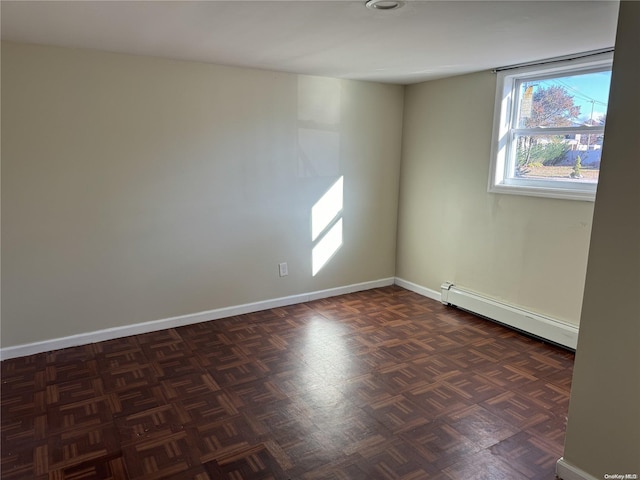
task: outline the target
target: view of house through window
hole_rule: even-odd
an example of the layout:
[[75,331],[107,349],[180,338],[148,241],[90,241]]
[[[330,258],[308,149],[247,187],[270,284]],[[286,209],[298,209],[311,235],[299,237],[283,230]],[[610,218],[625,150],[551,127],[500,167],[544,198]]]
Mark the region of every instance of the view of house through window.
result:
[[[515,135],[516,148],[513,175],[519,177],[597,183],[603,142],[611,74],[610,70],[551,78],[527,79],[518,82],[519,104]],[[550,128],[557,131],[547,133]]]

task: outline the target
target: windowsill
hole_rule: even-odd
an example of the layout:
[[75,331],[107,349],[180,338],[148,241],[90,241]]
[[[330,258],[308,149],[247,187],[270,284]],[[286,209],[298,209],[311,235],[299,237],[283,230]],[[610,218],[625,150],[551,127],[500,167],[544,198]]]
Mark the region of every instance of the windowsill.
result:
[[565,187],[555,188],[546,186],[524,185],[515,185],[497,184],[489,186],[488,193],[493,193],[542,197],[558,199],[574,200],[594,202],[596,194],[595,189],[591,188],[587,189],[576,188],[574,184],[570,189]]

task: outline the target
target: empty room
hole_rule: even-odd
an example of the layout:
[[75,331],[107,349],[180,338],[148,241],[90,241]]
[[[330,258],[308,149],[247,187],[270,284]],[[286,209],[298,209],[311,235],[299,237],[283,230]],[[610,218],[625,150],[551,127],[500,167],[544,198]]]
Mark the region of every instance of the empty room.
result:
[[423,1],[419,0],[253,1],[1,1],[1,471],[1,479],[555,479],[572,480],[637,479],[640,474],[640,230],[639,96],[640,3],[632,1]]

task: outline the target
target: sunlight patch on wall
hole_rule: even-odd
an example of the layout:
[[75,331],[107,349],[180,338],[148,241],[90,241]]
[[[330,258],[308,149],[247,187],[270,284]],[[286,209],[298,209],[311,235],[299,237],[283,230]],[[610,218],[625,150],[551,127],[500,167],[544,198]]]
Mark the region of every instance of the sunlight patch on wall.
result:
[[343,207],[343,177],[340,177],[314,205],[311,212],[312,241],[316,243],[312,250],[312,275],[315,276],[335,254],[343,244],[343,221],[341,216]]
[[321,240],[315,246],[312,251],[312,273],[314,277],[334,255],[342,245],[343,232],[342,225],[342,219],[339,219]]
[[343,177],[340,177],[334,184],[316,203],[312,208],[312,240],[314,241],[329,225],[338,215],[342,209],[343,205]]

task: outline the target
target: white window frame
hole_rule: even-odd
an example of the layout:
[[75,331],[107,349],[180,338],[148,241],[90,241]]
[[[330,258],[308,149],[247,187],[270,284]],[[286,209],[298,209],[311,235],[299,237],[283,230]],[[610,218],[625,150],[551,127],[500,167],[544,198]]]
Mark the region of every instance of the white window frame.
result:
[[497,72],[497,82],[492,141],[490,173],[488,191],[494,193],[501,193],[567,199],[589,201],[594,201],[598,183],[577,182],[557,180],[546,180],[531,178],[516,178],[511,175],[515,154],[514,149],[515,129],[518,133],[555,134],[561,135],[579,133],[603,133],[605,127],[574,127],[523,129],[516,129],[518,105],[518,90],[522,81],[544,78],[550,78],[611,69],[614,54],[610,52],[573,60],[555,62],[545,65],[529,66]]

